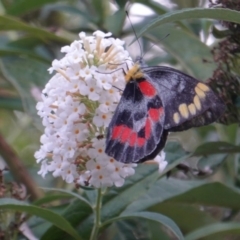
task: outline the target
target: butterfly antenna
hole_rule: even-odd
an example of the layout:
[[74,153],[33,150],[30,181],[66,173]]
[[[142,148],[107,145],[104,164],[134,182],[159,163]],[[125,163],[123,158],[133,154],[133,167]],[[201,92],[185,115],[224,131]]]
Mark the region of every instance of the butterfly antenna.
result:
[[138,37],[137,36],[136,32],[132,23],[130,19],[128,11],[126,11],[126,14],[128,18],[130,23],[135,36],[137,41],[140,48],[141,54],[141,59],[143,56],[143,51]]
[[114,88],[115,88],[121,92],[123,92],[123,90],[113,85],[111,86]]
[[[145,54],[151,50],[154,46],[158,46],[155,44],[151,44],[151,46],[149,48],[143,56],[144,59]],[[161,39],[159,40],[162,41],[167,38],[170,34],[169,33],[166,35]]]

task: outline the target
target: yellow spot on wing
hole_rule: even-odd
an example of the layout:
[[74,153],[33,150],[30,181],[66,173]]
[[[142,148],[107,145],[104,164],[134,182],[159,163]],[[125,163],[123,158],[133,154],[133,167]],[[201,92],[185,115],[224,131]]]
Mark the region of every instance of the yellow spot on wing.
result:
[[188,118],[189,117],[189,113],[187,105],[184,103],[185,104],[180,104],[179,109],[180,114],[185,118]]
[[128,83],[131,79],[135,80],[139,78],[142,78],[143,76],[143,72],[142,72],[139,64],[135,64],[132,66],[133,67],[129,69],[125,76],[126,83],[127,81]]
[[196,86],[195,89],[196,94],[201,98],[205,98],[206,95],[205,95],[204,91],[203,91],[199,88]]
[[199,98],[196,94],[193,100],[195,107],[199,110],[201,110],[201,103]]
[[178,112],[176,112],[175,114],[174,112],[173,119],[174,121],[177,125],[180,121],[180,116]]
[[206,92],[210,90],[210,88],[206,85],[202,83],[198,83],[197,86],[199,88],[203,91]]
[[196,114],[196,108],[194,104],[192,102],[189,106],[188,104],[188,109],[191,114],[194,115]]

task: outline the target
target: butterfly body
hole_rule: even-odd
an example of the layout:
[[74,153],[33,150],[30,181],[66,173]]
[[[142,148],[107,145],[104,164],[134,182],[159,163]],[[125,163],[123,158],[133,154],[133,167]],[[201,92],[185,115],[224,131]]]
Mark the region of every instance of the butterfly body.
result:
[[126,163],[140,163],[154,158],[165,145],[167,138],[168,132],[186,130],[192,127],[197,127],[209,124],[213,122],[223,114],[224,106],[222,102],[207,85],[175,69],[163,66],[158,66],[148,67],[143,64],[140,57],[137,62],[128,71],[125,75],[126,85],[117,108],[108,128],[105,152],[118,161]]

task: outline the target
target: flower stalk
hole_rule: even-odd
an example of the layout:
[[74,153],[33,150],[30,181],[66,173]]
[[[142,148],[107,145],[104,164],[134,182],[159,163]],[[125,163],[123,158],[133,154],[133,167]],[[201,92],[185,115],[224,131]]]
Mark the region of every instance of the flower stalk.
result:
[[99,188],[98,190],[97,188],[97,193],[96,204],[94,208],[93,207],[94,215],[94,224],[91,234],[90,240],[96,240],[98,235],[99,230],[101,226],[101,213],[102,201],[103,193],[101,188]]

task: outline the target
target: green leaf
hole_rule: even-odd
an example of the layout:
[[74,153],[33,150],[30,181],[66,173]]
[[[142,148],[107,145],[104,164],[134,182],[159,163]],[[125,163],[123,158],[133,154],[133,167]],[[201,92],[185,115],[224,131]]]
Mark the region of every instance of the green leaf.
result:
[[41,61],[50,65],[51,63],[50,61],[43,57],[35,53],[34,52],[34,51],[14,46],[6,45],[4,46],[0,45],[0,55],[3,56],[12,55],[16,55],[17,57],[21,55],[21,56],[25,56]]
[[151,10],[158,14],[163,14],[169,11],[170,10],[163,5],[155,1],[143,0],[135,0],[136,3],[140,3],[150,8],[151,8]]
[[71,42],[67,39],[62,37],[60,37],[44,29],[37,27],[32,26],[27,24],[16,18],[14,18],[10,16],[5,15],[1,15],[0,18],[0,31],[7,31],[11,30],[22,31],[28,32],[27,33],[32,35],[37,38],[41,39],[43,42],[54,41],[64,44],[69,43]]
[[10,7],[8,7],[6,11],[8,13],[6,14],[12,15],[19,16],[29,12],[30,11],[36,10],[45,5],[48,4],[55,2],[57,2],[57,0],[37,0],[33,1],[25,0],[20,0],[18,1],[14,1],[14,4],[11,4]]
[[201,145],[194,151],[192,155],[194,156],[198,156],[211,154],[228,153],[239,153],[240,151],[240,146],[237,146],[226,142],[222,142],[218,141],[220,142],[211,142],[205,143]]
[[239,190],[235,188],[231,188],[221,183],[217,182],[213,183],[203,184],[202,186],[196,187],[180,195],[179,195],[167,200],[166,202],[176,202],[181,203],[198,204],[210,206],[216,206],[230,208],[234,210],[239,210],[240,208],[239,201],[240,203],[240,192]]
[[119,9],[119,10],[114,13],[114,14],[107,17],[105,21],[105,25],[106,29],[114,34],[114,36],[120,36],[120,34],[122,30],[125,19],[126,14],[124,9]]
[[69,195],[65,194],[45,194],[45,196],[41,198],[36,200],[35,202],[34,200],[34,205],[40,206],[46,204],[50,203],[54,201],[59,201],[61,198],[61,202],[62,201],[66,199],[70,199],[73,198]]
[[166,201],[190,191],[201,186],[205,184],[205,182],[203,181],[184,181],[177,179],[172,178],[166,179],[167,178],[163,178],[161,179],[160,179],[150,186],[148,191],[134,202],[128,205],[124,211],[125,212],[131,212],[142,211],[147,209],[159,203]]
[[189,153],[185,151],[181,145],[180,146],[179,142],[173,141],[172,142],[168,142],[165,148],[164,149],[165,154],[166,152],[166,157],[165,157],[168,164],[174,163],[177,160],[189,154]]
[[[142,165],[138,167],[136,174],[135,174],[126,180],[126,184],[121,188],[110,188],[108,192],[104,195],[102,211],[101,213],[102,219],[109,219],[109,217],[113,217],[118,216],[125,207],[127,205],[132,201],[145,192],[148,187],[158,176],[157,170],[157,166],[153,167],[153,166]],[[72,225],[78,227],[78,232],[84,239],[88,239],[93,225],[93,221],[92,209],[82,202],[78,201],[74,201],[68,209],[66,209],[63,215]],[[44,234],[44,238],[41,240],[57,240],[62,237],[63,233],[54,227],[52,227]],[[95,191],[86,191],[85,193],[91,203],[95,203]],[[132,194],[133,191],[138,194]],[[79,225],[80,221],[82,223]]]
[[25,57],[13,57],[7,56],[9,57],[3,57],[0,62],[0,68],[6,80],[10,82],[18,92],[21,98],[23,107],[26,112],[38,123],[39,121],[39,126],[41,126],[40,119],[37,115],[36,106],[36,101],[32,94],[33,90],[36,89],[40,92],[50,77],[49,72],[48,74],[47,70],[50,66],[34,59],[30,59]]
[[128,1],[129,0],[116,0],[115,2],[117,3],[120,8],[124,8],[126,4]]
[[171,240],[171,238],[165,230],[164,228],[159,228],[159,223],[157,222],[152,221],[148,221],[148,227],[149,231],[151,234],[151,240],[160,240],[158,239],[165,240]]
[[20,98],[18,97],[8,97],[0,96],[0,108],[3,108],[13,110],[23,111],[23,106]]
[[[201,80],[205,80],[211,77],[214,71],[217,67],[214,61],[211,53],[210,48],[203,43],[194,35],[188,31],[183,30],[177,28],[171,24],[166,24],[166,25],[156,28],[153,30],[148,32],[145,36],[147,38],[155,44],[163,46],[167,53],[168,53],[177,60],[177,61],[187,73]],[[170,34],[167,38],[159,41],[165,34]]]
[[138,37],[140,37],[148,31],[154,28],[163,24],[169,23],[182,20],[191,19],[205,18],[214,19],[232,22],[240,24],[240,12],[228,9],[221,9],[217,8],[213,9],[199,8],[191,8],[187,9],[184,9],[176,11],[172,11],[165,14],[153,20],[149,23],[144,26],[140,32],[139,31]]
[[203,5],[203,3],[198,2],[200,1],[188,0],[170,0],[172,3],[177,4],[178,9],[179,8],[183,8],[196,7],[200,5],[200,4]]
[[26,50],[35,50],[33,49],[40,46],[44,43],[40,39],[30,35],[23,35],[21,36],[20,36],[16,39],[12,40],[8,38],[6,43],[5,44],[1,44],[4,48],[4,46],[16,48],[20,48]]
[[192,155],[190,154],[186,154],[188,155],[184,155],[184,156],[174,160],[174,161],[167,165],[167,166],[164,170],[159,177],[161,177],[165,174],[167,173],[181,163],[187,159]]
[[[140,238],[142,240],[147,240],[151,239],[147,224],[150,223],[148,222],[155,223],[156,222],[150,221],[143,221],[143,219],[139,218],[134,218],[130,219],[126,219],[123,221],[116,221],[108,228],[103,232],[108,236],[108,234],[111,234],[111,240],[127,240],[131,239],[132,240],[136,240]],[[111,232],[115,233],[113,237],[111,233]],[[158,224],[157,222],[158,226],[159,228],[159,222]]]
[[105,21],[106,17],[110,15],[110,2],[108,0],[104,0],[98,1],[100,0],[91,0],[92,6],[94,6],[95,11],[98,16],[98,26],[101,26]]
[[[160,203],[150,208],[149,210],[153,212],[157,212],[169,217],[170,218],[179,226],[183,233],[184,232],[189,232],[201,227],[206,226],[206,225],[216,223],[217,221],[214,217],[210,216],[209,212],[205,211],[203,211],[197,206],[192,205],[173,202],[174,203]],[[191,219],[191,221],[188,220]]]
[[[229,154],[211,154],[213,155],[204,156],[199,159],[197,165],[197,169],[202,170],[204,175],[204,169],[211,169],[213,172],[217,170],[222,163],[227,159],[228,155]],[[214,173],[206,171],[206,175],[209,175]]]
[[162,224],[173,232],[180,240],[184,238],[180,230],[176,224],[169,218],[163,215],[158,213],[148,212],[138,212],[136,213],[125,213],[123,214],[118,217],[108,220],[107,221],[103,223],[103,226],[113,222],[116,221],[132,218],[142,218],[158,222]]
[[[228,223],[220,223],[212,224],[202,228],[196,230],[188,234],[185,238],[185,240],[192,240],[201,239],[205,237],[210,236],[213,238],[211,239],[218,239],[215,234],[222,236],[226,234],[238,234],[236,235],[240,236],[240,223],[232,222]],[[215,237],[212,236],[215,235]]]
[[238,133],[239,123],[235,123],[235,124],[228,125],[216,124],[216,125],[220,139],[228,143],[230,143],[234,144],[238,142]]
[[221,39],[226,37],[230,35],[231,33],[231,31],[229,29],[225,30],[220,30],[218,29],[214,26],[212,26],[212,31],[211,31],[214,37],[218,39]]
[[[94,16],[91,14],[89,14],[89,9],[88,11],[83,8],[84,7],[79,6],[80,8],[79,10],[75,5],[61,4],[55,4],[53,5],[50,6],[52,7],[48,7],[48,11],[55,11],[64,12],[68,14],[71,14],[71,16],[76,15],[76,16],[80,15],[86,20],[80,23],[79,24],[84,27],[84,30],[87,26],[85,25],[88,23],[84,22],[87,21],[91,24],[96,22],[96,16]],[[90,29],[89,30],[90,32]]]
[[60,192],[73,196],[73,197],[78,199],[78,200],[82,201],[90,207],[92,208],[92,206],[90,202],[85,198],[81,196],[81,195],[71,191],[63,189],[55,188],[46,188],[42,187],[44,188],[40,188],[47,191],[55,191]]
[[[76,229],[80,222],[91,214],[92,214],[92,209],[89,205],[84,202],[80,201],[77,199],[69,204],[68,208],[66,208],[62,216]],[[69,239],[67,235],[61,230],[60,229],[55,227],[56,226],[52,226],[45,232],[44,233],[41,239],[42,240],[54,240],[65,239]]]
[[[156,170],[158,169],[154,168],[151,166],[143,166],[145,169],[144,174],[141,179],[137,181],[131,180],[135,184],[129,185],[125,188],[121,189],[116,189],[116,191],[120,191],[116,195],[109,200],[104,202],[104,204],[102,207],[101,216],[102,222],[106,221],[107,219],[116,217],[117,216],[131,203],[135,201],[141,197],[156,180],[158,178],[159,174]],[[82,222],[78,229],[80,235],[87,239],[88,238],[92,228],[93,222],[93,215],[90,215],[87,219]],[[134,175],[132,179],[134,179]]]
[[26,213],[40,217],[52,223],[59,228],[66,232],[73,237],[75,238],[73,239],[81,240],[80,236],[79,236],[75,230],[70,224],[68,221],[67,221],[61,216],[49,210],[35,206],[14,199],[5,198],[1,199],[0,198],[0,203],[1,209],[5,209],[14,210],[22,212],[26,212]]

